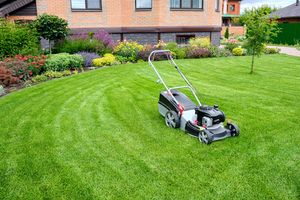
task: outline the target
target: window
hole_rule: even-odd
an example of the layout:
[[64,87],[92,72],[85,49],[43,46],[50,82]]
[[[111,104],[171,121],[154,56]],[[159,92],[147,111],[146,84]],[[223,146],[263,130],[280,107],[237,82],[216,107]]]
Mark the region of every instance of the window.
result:
[[230,7],[230,11],[235,11],[235,5],[230,5],[229,9]]
[[136,9],[151,9],[152,7],[152,0],[136,0]]
[[176,43],[179,44],[188,44],[188,43],[191,38],[195,38],[195,35],[176,35]]
[[216,11],[220,11],[219,7],[220,9],[220,0],[216,0],[216,5],[215,9]]
[[203,9],[203,0],[171,0],[171,6],[170,4],[171,9]]
[[73,10],[101,10],[101,0],[71,0],[71,6]]

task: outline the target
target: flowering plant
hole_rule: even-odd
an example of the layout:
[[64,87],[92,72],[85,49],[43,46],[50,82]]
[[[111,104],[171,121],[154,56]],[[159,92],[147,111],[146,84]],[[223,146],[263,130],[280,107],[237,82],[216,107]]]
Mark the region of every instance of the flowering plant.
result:
[[47,56],[46,55],[34,56],[29,55],[27,56],[20,55],[16,55],[14,59],[25,62],[28,64],[28,68],[30,76],[35,75],[37,75],[41,73],[41,71],[45,65],[46,60]]

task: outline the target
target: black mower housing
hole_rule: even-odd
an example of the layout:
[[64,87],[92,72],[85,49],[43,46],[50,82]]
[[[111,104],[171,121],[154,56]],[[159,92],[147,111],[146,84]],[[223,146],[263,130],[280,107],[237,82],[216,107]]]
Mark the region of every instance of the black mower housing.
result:
[[208,117],[212,119],[213,123],[213,125],[221,123],[225,121],[225,114],[217,108],[219,107],[215,105],[214,107],[210,106],[201,106],[196,108],[196,111],[198,123],[199,126],[202,126],[202,118],[204,117]]

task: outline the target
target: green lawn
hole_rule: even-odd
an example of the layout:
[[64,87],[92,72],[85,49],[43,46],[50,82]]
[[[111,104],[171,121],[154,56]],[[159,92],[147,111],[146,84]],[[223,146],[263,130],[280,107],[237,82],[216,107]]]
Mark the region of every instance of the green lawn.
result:
[[[235,57],[177,61],[183,70],[200,92],[202,101],[208,104],[218,104],[225,113],[238,124],[241,130],[240,137],[232,138],[207,146],[180,131],[167,128],[157,110],[158,94],[164,87],[156,83],[156,76],[147,63],[120,65],[48,82],[10,94],[0,99],[0,198],[15,199],[150,199],[300,199],[300,58],[278,55],[260,57],[256,63],[256,74],[249,75],[251,57]],[[175,69],[164,68],[163,73],[171,83],[177,82]]]

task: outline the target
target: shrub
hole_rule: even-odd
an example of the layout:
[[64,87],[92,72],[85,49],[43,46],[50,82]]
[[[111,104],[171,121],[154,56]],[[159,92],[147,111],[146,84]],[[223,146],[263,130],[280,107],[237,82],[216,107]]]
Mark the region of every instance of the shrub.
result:
[[239,47],[239,45],[238,41],[234,39],[232,39],[228,40],[228,41],[225,45],[225,49],[227,49],[232,52],[233,49]]
[[[143,49],[140,52],[139,50],[138,56],[138,60],[148,61],[148,58],[151,52],[155,50],[159,50],[157,49],[157,45],[152,46],[150,45],[145,45]],[[155,61],[165,60],[166,58],[166,56],[162,54],[157,54],[155,57]]]
[[9,86],[12,84],[16,84],[20,81],[18,77],[14,76],[12,71],[11,69],[7,69],[7,68],[0,65],[0,85]]
[[232,54],[235,56],[242,56],[244,54],[244,50],[242,48],[238,47],[237,47],[232,50]]
[[7,21],[0,18],[0,59],[7,57],[12,57],[22,52],[26,51],[30,49],[37,51],[38,51],[39,46],[38,37],[37,37],[35,29],[31,29],[26,26],[17,25],[13,23]]
[[6,68],[6,69],[10,69],[13,75],[13,76],[17,77],[21,80],[25,81],[32,75],[32,71],[29,70],[28,65],[26,62],[13,58],[8,58],[1,62],[0,61],[0,66]]
[[215,47],[217,46],[212,46],[211,48],[210,46],[211,56],[214,57],[227,57],[232,56],[232,53],[228,50],[223,48]]
[[77,33],[72,35],[71,38],[74,39],[88,40],[92,39],[97,40],[103,43],[105,47],[110,49],[112,50],[115,45],[115,43],[110,34],[106,31],[102,29],[96,32],[88,32],[88,33],[84,31],[82,32]]
[[56,44],[54,52],[57,53],[68,53],[73,54],[75,53],[84,51],[85,52],[90,52],[97,53],[101,55],[102,55],[105,50],[104,44],[100,41],[96,40],[82,39],[68,39]]
[[224,38],[228,39],[230,34],[229,33],[229,29],[230,28],[226,27],[225,34],[224,33]]
[[172,55],[174,58],[183,59],[186,57],[186,49],[182,47],[179,47],[177,43],[173,42],[170,42],[169,44],[168,42],[164,48],[171,51],[172,53]]
[[197,37],[195,38],[191,38],[189,42],[190,46],[195,47],[201,47],[206,48],[210,47],[211,43],[209,38],[205,37]]
[[26,62],[28,64],[28,68],[32,73],[32,75],[37,75],[41,73],[45,65],[46,60],[47,56],[43,55],[35,56],[27,55],[29,56],[17,55],[16,54],[15,59]]
[[72,72],[69,70],[64,70],[62,73],[63,76],[68,76],[72,75]]
[[143,48],[144,47],[136,42],[132,41],[124,41],[122,42],[121,42],[115,47],[114,52],[118,60],[123,63],[128,62],[136,62],[138,57],[138,52],[142,50]]
[[48,40],[49,40],[50,54],[51,52],[51,47],[50,42],[52,41],[56,41],[62,39],[64,39],[68,34],[68,30],[67,25],[68,27],[68,22],[65,20],[54,15],[41,14],[35,21],[34,20],[33,27],[35,27],[39,35],[44,38]]
[[63,73],[62,72],[52,71],[48,71],[43,74],[43,75],[49,78],[59,78],[63,77]]
[[78,52],[77,54],[82,56],[84,60],[84,66],[87,67],[92,67],[93,63],[93,60],[97,58],[101,58],[100,57],[99,55],[95,53],[83,52]]
[[212,55],[211,51],[209,49],[200,47],[201,48],[197,47],[199,48],[189,48],[187,51],[187,57],[190,58],[202,58],[211,57]]
[[37,83],[44,82],[48,80],[48,77],[44,75],[38,75],[34,77],[30,80],[34,83]]
[[148,58],[150,54],[154,49],[155,51],[155,48],[150,45],[145,45],[143,49],[142,50],[138,52],[138,57],[137,55],[138,60],[148,61]]
[[61,53],[59,54],[54,54],[48,57],[47,61],[46,59],[45,70],[48,71],[63,71],[67,69],[75,69],[82,68],[83,62],[84,64],[84,59],[79,55],[71,55],[67,53]]
[[116,61],[116,59],[114,55],[110,54],[105,54],[104,57],[101,58],[97,58],[93,60],[93,65],[99,67],[113,65]]
[[264,50],[264,53],[267,54],[277,54],[281,51],[280,50],[279,48],[270,48],[266,47]]

